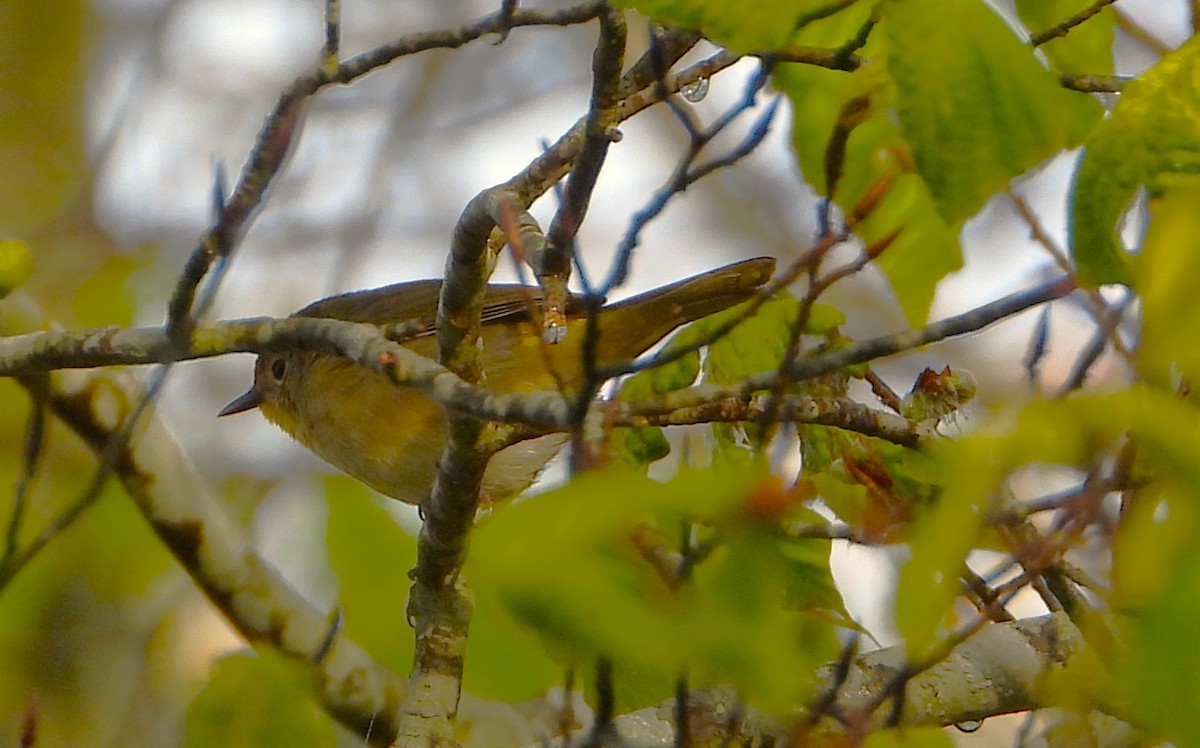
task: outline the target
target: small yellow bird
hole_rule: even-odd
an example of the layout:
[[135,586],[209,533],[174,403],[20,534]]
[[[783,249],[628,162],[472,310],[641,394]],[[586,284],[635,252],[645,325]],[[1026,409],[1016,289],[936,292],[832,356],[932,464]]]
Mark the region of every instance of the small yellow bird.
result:
[[[447,435],[445,408],[413,388],[396,386],[385,377],[341,357],[308,351],[261,354],[256,361],[253,387],[220,410],[221,417],[258,407],[266,418],[329,463],[384,494],[412,505],[428,499]],[[527,392],[554,389],[559,381],[569,394],[578,391],[588,298],[574,294],[567,299],[567,338],[561,343],[543,346],[527,309],[531,299],[541,302],[537,287],[493,284],[487,287],[481,324],[483,385],[497,392]],[[678,326],[743,302],[771,277],[776,262],[770,258],[756,258],[724,267],[600,308],[597,361],[602,367],[632,361]],[[442,281],[422,280],[334,296],[311,304],[293,315],[385,325],[413,320],[432,331]],[[523,492],[567,441],[564,434],[548,434],[507,447],[492,457],[484,474],[482,490],[491,501],[502,501]],[[419,355],[437,359],[436,335],[428,332],[402,342]]]

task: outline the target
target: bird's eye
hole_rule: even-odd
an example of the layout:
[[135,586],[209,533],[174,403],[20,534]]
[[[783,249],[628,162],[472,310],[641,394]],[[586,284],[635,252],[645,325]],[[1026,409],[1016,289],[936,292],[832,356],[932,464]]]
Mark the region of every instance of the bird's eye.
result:
[[271,366],[271,373],[273,378],[279,381],[282,380],[286,372],[286,363],[285,359],[281,357],[274,360]]

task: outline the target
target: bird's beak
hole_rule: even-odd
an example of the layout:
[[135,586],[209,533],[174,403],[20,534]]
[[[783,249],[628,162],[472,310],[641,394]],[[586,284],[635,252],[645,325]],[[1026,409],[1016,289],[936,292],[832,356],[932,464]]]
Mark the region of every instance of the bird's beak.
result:
[[263,403],[263,394],[257,389],[252,387],[226,405],[217,415],[220,417],[231,415],[243,412],[256,408]]

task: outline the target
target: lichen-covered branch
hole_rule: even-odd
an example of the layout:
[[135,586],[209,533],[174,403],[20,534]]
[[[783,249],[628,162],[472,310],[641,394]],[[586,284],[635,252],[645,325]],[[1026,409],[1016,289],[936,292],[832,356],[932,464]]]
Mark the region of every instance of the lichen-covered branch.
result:
[[796,395],[781,395],[773,397],[759,395],[744,400],[734,399],[718,400],[665,413],[638,415],[636,404],[628,408],[619,406],[606,412],[606,421],[612,425],[645,426],[687,425],[718,422],[758,422],[769,413],[775,422],[811,424],[832,426],[883,439],[903,446],[916,447],[923,440],[937,435],[933,423],[916,423],[899,415],[879,410],[846,398],[825,398]]
[[[1052,690],[1066,682],[1091,683],[1099,691],[1102,685],[1084,674],[1098,667],[1080,632],[1063,613],[988,625],[957,646],[944,660],[909,679],[898,721],[899,726],[946,726],[985,720],[995,716],[1036,709],[1057,703]],[[731,689],[696,689],[688,696],[689,728],[694,744],[764,745],[783,740],[821,743],[865,735],[883,724],[848,724],[843,718],[858,713],[905,670],[907,660],[903,645],[871,652],[851,659],[841,673],[836,663],[828,665],[819,673],[817,690],[823,701],[820,718],[806,733],[739,703]],[[619,717],[615,722],[622,738],[638,744],[667,744],[675,738],[675,701]],[[1096,719],[1103,720],[1106,745],[1135,745],[1137,734],[1129,725],[1095,712]],[[788,722],[805,722],[811,716],[803,711]],[[1095,694],[1080,694],[1081,699],[1101,697]]]
[[[333,622],[329,613],[318,610],[290,586],[252,547],[243,532],[231,521],[162,423],[150,417],[115,462],[116,475],[151,527],[211,601],[249,642],[268,644],[311,669],[317,696],[328,712],[361,735],[372,734],[371,742],[386,746],[397,729],[404,684],[401,678],[374,662],[367,653],[339,633],[328,641]],[[135,402],[141,390],[126,374],[91,373],[64,377],[48,396],[51,411],[100,453],[106,450],[121,420],[103,416],[102,402],[111,410],[113,389],[124,394],[118,401]]]

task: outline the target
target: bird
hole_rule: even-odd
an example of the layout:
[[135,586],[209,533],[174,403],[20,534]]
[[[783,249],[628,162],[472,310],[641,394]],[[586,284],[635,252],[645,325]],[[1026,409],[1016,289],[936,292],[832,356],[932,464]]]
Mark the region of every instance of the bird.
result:
[[[418,506],[428,500],[448,433],[446,408],[415,388],[397,385],[381,374],[337,355],[312,351],[262,352],[255,363],[253,386],[220,410],[219,417],[258,409],[266,419],[327,462],[384,495]],[[584,370],[582,352],[588,308],[595,310],[599,333],[595,350],[596,364],[606,366],[631,362],[679,326],[748,300],[774,274],[774,258],[756,258],[718,268],[605,306],[599,296],[570,293],[566,299],[566,339],[556,344],[543,343],[529,305],[542,301],[539,287],[516,284],[488,284],[481,319],[481,385],[499,393],[522,393],[561,388],[565,395],[578,393]],[[400,343],[421,356],[437,359],[437,339],[433,331],[442,281],[435,279],[406,282],[333,296],[308,305],[291,316],[380,324],[412,323],[421,332]],[[568,440],[566,435],[552,432],[505,447],[490,458],[480,489],[487,502],[503,502],[525,491]]]

